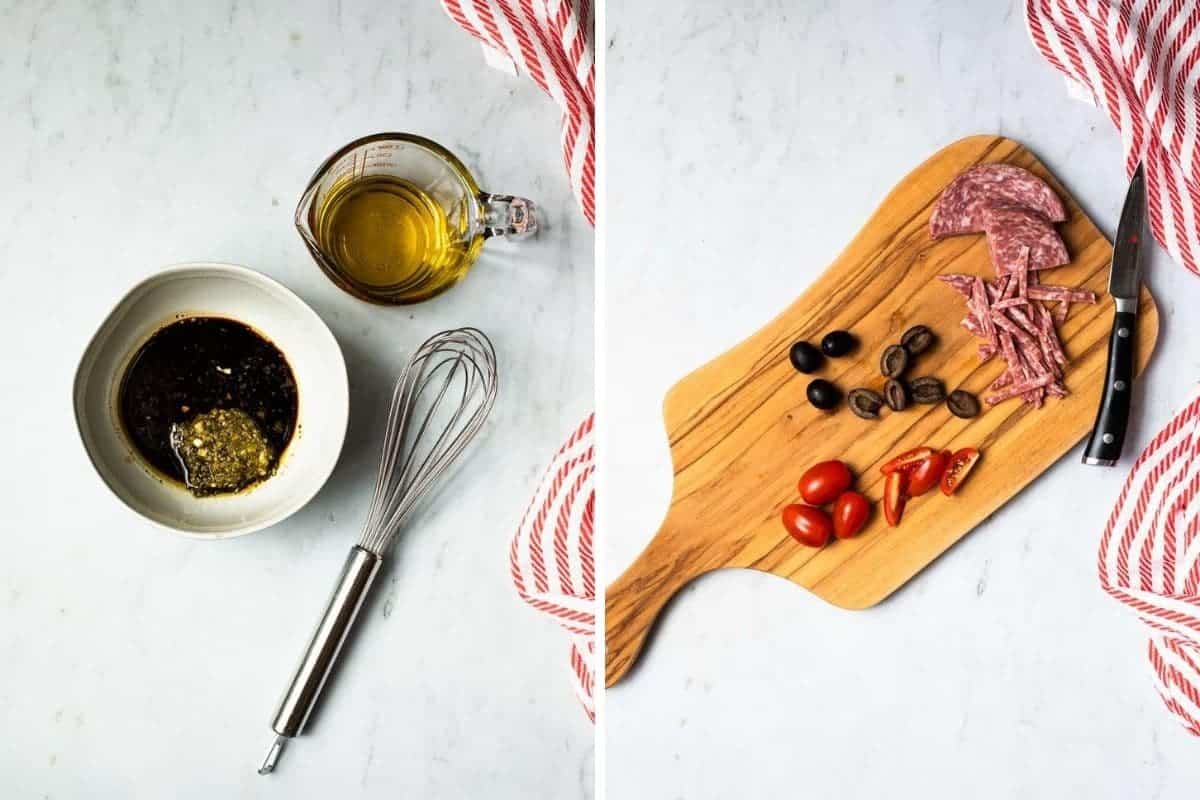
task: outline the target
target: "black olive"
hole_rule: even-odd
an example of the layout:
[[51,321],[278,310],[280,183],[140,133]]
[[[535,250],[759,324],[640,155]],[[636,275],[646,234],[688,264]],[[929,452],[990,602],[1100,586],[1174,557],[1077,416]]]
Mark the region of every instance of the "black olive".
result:
[[857,388],[850,391],[847,396],[847,403],[853,413],[864,419],[876,419],[884,402],[884,398],[874,391],[866,388]]
[[975,395],[961,389],[953,392],[947,397],[946,402],[949,409],[954,415],[963,418],[972,418],[979,414],[981,407],[979,402]]
[[928,327],[923,325],[917,325],[907,330],[901,338],[901,343],[910,355],[915,356],[927,350],[934,344],[936,337]]
[[880,361],[880,370],[882,375],[887,378],[897,378],[904,373],[908,366],[909,358],[908,351],[900,345],[891,345],[883,351]]
[[887,404],[893,411],[902,411],[907,407],[909,398],[907,389],[901,381],[894,379],[889,379],[885,385],[883,394]]
[[819,409],[830,410],[837,407],[841,399],[841,393],[833,383],[823,379],[815,379],[808,385],[806,393],[808,399],[812,405]]
[[820,368],[824,361],[821,351],[807,341],[798,341],[792,345],[789,355],[790,360],[795,369],[803,373],[811,373]]
[[848,354],[854,350],[857,344],[857,340],[850,332],[842,330],[835,330],[825,335],[821,342],[821,349],[824,354],[831,357],[840,357]]
[[916,402],[926,404],[934,404],[942,402],[946,396],[945,388],[941,381],[935,377],[927,376],[913,379],[909,384],[909,391],[912,399]]

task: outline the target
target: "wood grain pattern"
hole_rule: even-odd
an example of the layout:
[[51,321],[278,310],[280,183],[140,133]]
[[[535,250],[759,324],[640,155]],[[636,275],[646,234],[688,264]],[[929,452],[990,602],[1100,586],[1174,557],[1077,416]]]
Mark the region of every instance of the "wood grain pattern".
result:
[[[633,664],[659,612],[674,593],[695,577],[724,566],[752,568],[785,577],[840,607],[860,610],[880,602],[1045,470],[1090,432],[1098,400],[1114,306],[1105,292],[1112,245],[1031,152],[1009,139],[976,135],[953,143],[919,166],[895,187],[848,247],[794,304],[758,332],[680,381],[667,393],[663,409],[674,469],[674,495],[661,529],[629,568],[608,587],[606,602],[606,684],[613,685]],[[861,420],[844,408],[830,415],[809,406],[803,393],[811,377],[824,376],[845,390],[858,386],[882,387],[877,367],[879,352],[913,324],[927,324],[939,335],[939,345],[918,358],[912,375],[939,375],[950,389],[961,387],[980,395],[1004,368],[998,359],[979,365],[974,337],[959,325],[966,312],[963,300],[934,276],[954,272],[994,276],[983,234],[931,241],[927,227],[933,204],[950,180],[971,165],[1004,161],[1030,169],[1050,182],[1067,204],[1069,217],[1059,228],[1073,258],[1072,264],[1043,273],[1043,282],[1090,288],[1103,297],[1096,306],[1075,306],[1059,333],[1071,362],[1064,378],[1069,397],[1049,400],[1041,411],[1013,399],[969,420],[955,419],[943,405],[919,406],[872,421]],[[924,444],[942,448],[979,447],[984,458],[956,496],[929,495],[911,500],[899,528],[888,529],[878,508],[860,536],[816,550],[795,544],[779,523],[782,506],[799,500],[795,484],[804,468],[818,461],[840,457],[858,474],[858,488],[874,502],[882,496],[881,463],[901,450]],[[832,329],[851,329],[863,343],[853,357],[832,360],[815,376],[795,373],[788,360],[788,347],[799,338],[814,341]],[[1157,339],[1158,315],[1153,299],[1142,289],[1136,359],[1141,372]]]

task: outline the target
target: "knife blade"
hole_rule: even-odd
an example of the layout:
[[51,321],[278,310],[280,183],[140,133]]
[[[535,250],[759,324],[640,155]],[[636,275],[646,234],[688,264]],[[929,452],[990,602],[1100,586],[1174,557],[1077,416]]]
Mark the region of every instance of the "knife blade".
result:
[[1109,277],[1108,290],[1114,301],[1115,311],[1109,342],[1107,366],[1095,423],[1084,450],[1083,463],[1090,465],[1113,466],[1120,457],[1130,415],[1134,364],[1134,336],[1141,279],[1141,262],[1146,200],[1144,169],[1140,163],[1130,182],[1118,227]]
[[1129,311],[1136,313],[1138,294],[1140,287],[1141,251],[1146,200],[1143,165],[1139,164],[1129,186],[1118,227],[1117,236],[1109,277],[1109,293],[1117,302],[1118,309],[1125,305]]

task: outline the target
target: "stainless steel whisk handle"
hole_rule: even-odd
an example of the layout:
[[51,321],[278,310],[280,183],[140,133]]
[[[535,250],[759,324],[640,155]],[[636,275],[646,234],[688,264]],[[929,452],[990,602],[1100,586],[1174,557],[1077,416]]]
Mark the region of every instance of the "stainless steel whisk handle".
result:
[[348,555],[342,573],[275,715],[272,727],[278,736],[259,771],[263,776],[273,770],[287,740],[301,733],[334,666],[343,645],[382,563],[382,557],[362,547],[354,546]]

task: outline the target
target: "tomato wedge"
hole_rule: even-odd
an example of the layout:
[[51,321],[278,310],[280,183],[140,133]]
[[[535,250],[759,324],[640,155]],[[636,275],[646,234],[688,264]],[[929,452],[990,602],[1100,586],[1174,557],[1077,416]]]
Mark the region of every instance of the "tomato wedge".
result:
[[911,497],[919,496],[938,486],[950,460],[950,455],[943,451],[935,451],[908,471],[906,493]]
[[883,501],[884,516],[889,526],[895,527],[899,523],[903,513],[907,498],[905,491],[906,475],[903,471],[896,470],[888,474],[885,483]]
[[881,471],[885,476],[897,471],[907,470],[914,467],[922,461],[936,452],[931,448],[923,446],[903,452],[882,465]]
[[942,476],[940,486],[941,491],[944,495],[949,496],[956,492],[962,482],[980,458],[980,453],[976,448],[968,447],[959,450],[952,455],[949,463]]

